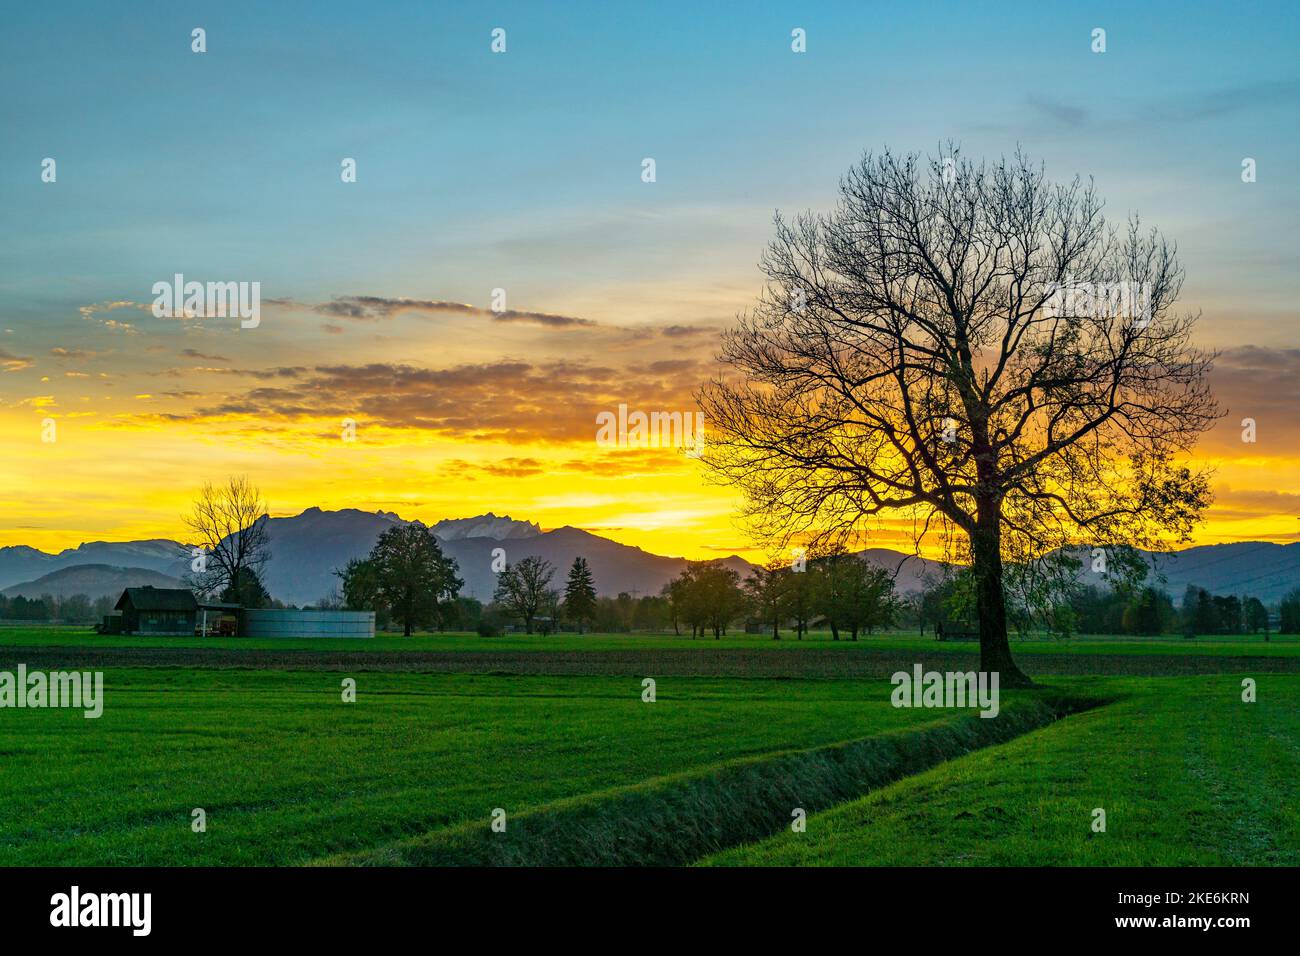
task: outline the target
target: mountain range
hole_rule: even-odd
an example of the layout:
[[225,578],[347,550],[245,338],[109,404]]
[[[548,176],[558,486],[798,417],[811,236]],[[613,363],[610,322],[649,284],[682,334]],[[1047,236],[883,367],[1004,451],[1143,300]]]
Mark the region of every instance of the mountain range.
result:
[[[443,520],[431,526],[446,553],[457,561],[465,584],[462,594],[489,601],[497,582],[493,564],[499,550],[511,564],[531,555],[545,558],[557,569],[551,586],[562,588],[567,569],[577,555],[588,559],[599,594],[654,594],[685,567],[685,558],[658,555],[570,526],[544,531],[536,524],[490,513],[477,517]],[[166,538],[124,542],[91,542],[52,555],[23,545],[0,548],[0,588],[6,595],[75,594],[117,594],[128,585],[174,586],[189,571],[189,547]],[[309,605],[338,590],[335,572],[352,559],[366,555],[384,529],[407,522],[395,513],[346,509],[330,512],[314,507],[292,517],[265,518],[271,557],[264,569],[264,582],[272,595],[288,604]],[[1147,555],[1165,587],[1178,601],[1189,582],[1221,594],[1251,594],[1271,604],[1300,583],[1300,543],[1245,542],[1194,547],[1174,553]],[[867,549],[862,555],[895,573],[899,592],[912,593],[943,569],[941,563],[888,549]],[[753,565],[735,554],[720,560],[745,576]]]
[[48,594],[60,599],[83,593],[93,601],[102,594],[117,598],[126,587],[151,586],[161,588],[177,588],[186,586],[181,579],[151,569],[135,567],[119,567],[102,564],[86,564],[65,567],[41,576],[34,580],[5,587],[0,593],[11,598],[21,596],[34,600]]

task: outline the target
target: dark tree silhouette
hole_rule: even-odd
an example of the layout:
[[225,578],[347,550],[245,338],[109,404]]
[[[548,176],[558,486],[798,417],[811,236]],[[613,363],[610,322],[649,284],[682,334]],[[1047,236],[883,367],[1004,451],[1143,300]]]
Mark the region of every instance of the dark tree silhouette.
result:
[[527,634],[532,634],[534,621],[547,602],[549,585],[555,570],[549,561],[536,556],[527,556],[515,565],[509,565],[499,574],[494,599],[508,614],[524,619]]
[[1021,156],[976,166],[948,147],[926,163],[916,156],[868,155],[841,181],[839,203],[830,214],[775,218],[775,236],[761,262],[768,281],[757,307],[723,338],[723,372],[697,395],[711,431],[703,456],[714,479],[740,486],[753,534],[771,542],[857,539],[886,513],[910,520],[916,544],[935,534],[973,568],[984,670],[1001,672],[1004,684],[1028,683],[1012,659],[1007,640],[1003,561],[1032,566],[1054,548],[1079,543],[1168,547],[1169,539],[1185,540],[1209,500],[1207,477],[1181,460],[1219,414],[1205,380],[1213,358],[1189,345],[1195,317],[1171,312],[1183,278],[1171,245],[1133,219],[1121,231],[1107,226],[1091,183],[1052,184]]
[[[194,557],[187,583],[202,594],[217,593],[238,593],[248,585],[250,573],[260,589],[261,570],[270,556],[266,523],[267,507],[258,489],[245,477],[230,477],[222,487],[206,482],[194,504],[191,514],[183,519],[193,538],[191,545],[202,549],[202,554]],[[193,557],[187,549],[185,557]]]
[[772,640],[780,640],[780,622],[788,612],[789,571],[785,562],[778,558],[772,558],[765,565],[755,565],[749,577],[743,582],[743,588],[751,604],[752,612],[761,623],[772,625]]
[[367,559],[362,562],[350,562],[344,573],[344,593],[362,599],[370,588],[370,596],[389,610],[403,625],[404,636],[410,636],[415,627],[430,623],[442,624],[443,616],[450,611],[463,584],[456,561],[444,554],[433,531],[418,523],[390,527],[380,535]]
[[579,625],[579,634],[583,633],[583,626],[594,618],[597,607],[597,597],[592,573],[585,558],[577,555],[570,569],[567,580],[564,598],[565,612]]

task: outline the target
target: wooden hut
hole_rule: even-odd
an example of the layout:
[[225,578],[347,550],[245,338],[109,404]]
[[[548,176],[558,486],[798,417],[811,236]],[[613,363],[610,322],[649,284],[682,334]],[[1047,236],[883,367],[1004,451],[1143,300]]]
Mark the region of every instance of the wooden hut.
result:
[[121,632],[127,634],[152,634],[194,636],[198,604],[192,592],[187,589],[170,589],[145,586],[125,589],[114,608],[121,612],[122,620]]

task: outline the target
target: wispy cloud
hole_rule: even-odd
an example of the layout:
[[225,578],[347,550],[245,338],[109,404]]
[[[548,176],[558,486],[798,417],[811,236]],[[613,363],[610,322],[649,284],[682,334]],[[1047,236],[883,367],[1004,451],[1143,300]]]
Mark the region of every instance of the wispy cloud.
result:
[[[391,319],[405,313],[450,314],[487,317],[496,322],[531,324],[551,328],[595,327],[598,323],[588,318],[536,311],[504,310],[499,312],[465,303],[443,300],[365,295],[338,296],[324,303],[304,303],[283,299],[269,300],[270,304],[307,309],[330,318],[364,322],[376,322]],[[344,329],[341,325],[331,324],[326,331],[336,334]]]
[[13,372],[23,370],[31,367],[35,364],[32,358],[18,355],[0,347],[0,368],[7,372]]

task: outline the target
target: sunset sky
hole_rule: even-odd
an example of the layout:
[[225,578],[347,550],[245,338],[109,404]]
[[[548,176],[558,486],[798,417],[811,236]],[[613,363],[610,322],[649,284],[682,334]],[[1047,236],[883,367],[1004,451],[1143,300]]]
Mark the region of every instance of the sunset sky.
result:
[[[311,507],[380,509],[427,521],[493,512],[553,527],[570,524],[666,555],[758,554],[733,522],[733,493],[703,483],[696,462],[673,451],[598,448],[594,417],[606,409],[693,410],[692,392],[713,369],[719,331],[755,301],[773,212],[828,208],[839,177],[865,150],[930,151],[952,139],[970,156],[995,158],[1020,146],[1056,179],[1093,176],[1113,218],[1136,212],[1177,242],[1186,273],[1181,308],[1202,313],[1198,343],[1222,352],[1212,383],[1228,414],[1199,450],[1216,468],[1216,500],[1197,542],[1300,538],[1300,77],[1297,16],[1290,4],[1010,5],[995,17],[978,5],[800,4],[158,4],[129,17],[115,4],[30,5],[9,11],[0,47],[0,418],[0,542],[55,550],[93,540],[183,536],[180,516],[203,481],[247,473],[279,516]],[[228,318],[154,318],[152,286],[179,273],[198,281],[260,281],[264,312],[255,330]],[[807,30],[807,53],[790,51],[791,29]],[[357,160],[357,183],[340,182],[342,159]],[[191,53],[192,28],[206,29],[207,53]],[[506,29],[507,53],[490,52],[494,27]],[[1257,442],[1241,441],[1242,418],[1258,421]],[[1106,53],[1091,52],[1093,28],[1107,30]],[[44,158],[57,160],[57,182],[40,181]],[[1257,161],[1257,182],[1241,182],[1245,157]],[[657,182],[641,181],[643,158],[655,159]],[[55,420],[57,440],[42,441],[43,420]],[[343,441],[343,420],[356,420],[356,441]],[[499,287],[509,311],[488,310]]]

